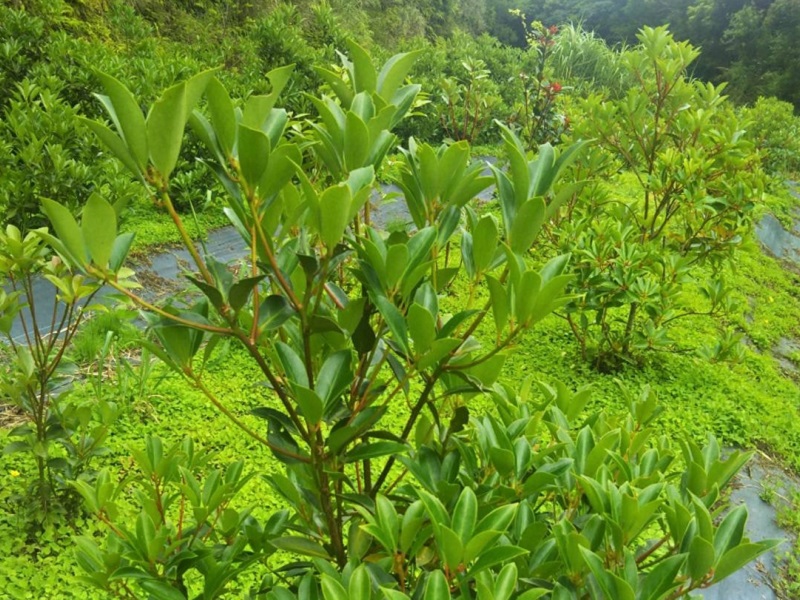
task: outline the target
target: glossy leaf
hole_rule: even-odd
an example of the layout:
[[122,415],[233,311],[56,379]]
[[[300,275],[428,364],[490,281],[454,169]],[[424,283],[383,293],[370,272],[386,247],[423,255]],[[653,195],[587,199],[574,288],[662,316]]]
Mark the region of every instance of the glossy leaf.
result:
[[441,570],[437,570],[430,573],[427,580],[423,600],[451,600],[450,591],[444,574]]
[[147,168],[148,150],[145,119],[141,108],[131,93],[123,84],[113,77],[107,74],[98,72],[97,75],[104,87],[114,110],[113,116],[116,120],[125,143],[141,173]]
[[453,529],[459,537],[462,543],[466,544],[473,535],[477,521],[478,505],[478,501],[472,489],[467,487],[462,492],[452,514],[452,525]]
[[166,90],[153,106],[147,118],[147,135],[150,158],[152,163],[164,179],[168,178],[176,166],[181,147],[187,110],[186,91],[186,83],[181,83]]
[[82,232],[75,219],[67,208],[56,202],[45,198],[42,201],[42,209],[51,222],[58,237],[70,254],[72,258],[80,267],[88,261]]
[[288,536],[272,539],[268,542],[278,549],[305,556],[327,559],[331,557],[322,546],[305,538],[296,536]]
[[84,240],[92,260],[96,265],[103,269],[108,266],[116,238],[117,229],[116,214],[113,207],[98,194],[92,194],[83,210],[81,227]]
[[350,210],[352,198],[349,188],[343,183],[326,189],[319,197],[319,224],[320,238],[324,245],[330,249],[334,248],[341,240],[350,219]]
[[754,560],[759,556],[780,544],[782,540],[767,540],[756,543],[744,543],[729,550],[720,558],[716,566],[713,582],[721,581]]

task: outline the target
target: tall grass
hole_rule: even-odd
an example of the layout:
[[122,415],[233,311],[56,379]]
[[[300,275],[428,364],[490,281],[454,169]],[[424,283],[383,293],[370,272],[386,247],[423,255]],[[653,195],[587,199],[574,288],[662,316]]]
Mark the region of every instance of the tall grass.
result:
[[593,32],[584,30],[580,24],[569,24],[560,29],[551,54],[550,63],[555,78],[571,85],[581,94],[601,91],[614,99],[622,97],[632,84],[629,73],[624,69],[622,59],[626,50],[625,46],[609,47],[607,43]]

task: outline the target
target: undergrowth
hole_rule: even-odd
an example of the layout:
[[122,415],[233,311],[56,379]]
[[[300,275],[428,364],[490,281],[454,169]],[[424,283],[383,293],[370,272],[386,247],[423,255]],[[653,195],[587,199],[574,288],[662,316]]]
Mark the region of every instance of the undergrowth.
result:
[[[747,337],[742,361],[735,363],[713,363],[693,353],[653,354],[641,368],[630,366],[610,374],[597,373],[582,361],[565,322],[553,315],[509,353],[506,368],[516,382],[528,377],[545,381],[562,380],[573,389],[591,383],[594,402],[616,413],[625,410],[615,380],[619,379],[633,390],[649,383],[658,394],[664,409],[657,424],[670,436],[686,430],[700,442],[711,432],[728,446],[758,447],[779,458],[788,469],[800,469],[800,398],[795,373],[784,372],[770,351],[780,339],[800,336],[800,301],[796,296],[798,275],[762,253],[756,241],[749,239],[740,252],[732,278],[745,311],[734,323]],[[217,451],[216,463],[224,466],[240,456],[249,456],[248,469],[265,474],[275,467],[273,458],[227,426],[227,420],[198,393],[174,375],[155,374],[145,382],[143,394],[119,399],[124,403],[123,414],[109,442],[112,452],[103,462],[123,474],[130,466],[129,449],[138,446],[145,434],[156,434],[171,442],[192,436],[200,446]],[[49,525],[34,546],[27,538],[25,526],[15,515],[24,495],[23,474],[34,467],[18,455],[0,457],[0,589],[11,598],[95,598],[76,583],[77,570],[72,550],[74,533],[92,534],[100,529],[94,520],[80,517],[68,525],[60,521]],[[250,361],[241,352],[219,350],[208,366],[209,382],[231,409],[242,415],[270,401],[266,389],[259,385]],[[264,515],[278,507],[278,502],[262,478],[254,478],[240,497],[243,504]],[[694,345],[714,340],[718,324],[702,319],[687,319],[675,330],[675,337]],[[795,554],[786,561],[788,586],[800,568]],[[400,402],[389,419],[399,428],[407,409]],[[88,383],[75,386],[74,395],[91,395],[94,389]],[[487,404],[475,397],[469,407],[474,414],[486,409]],[[245,416],[253,427],[264,426],[256,417]],[[458,297],[442,301],[454,309]],[[7,430],[0,430],[0,445],[6,442]],[[113,389],[131,389],[117,380]]]

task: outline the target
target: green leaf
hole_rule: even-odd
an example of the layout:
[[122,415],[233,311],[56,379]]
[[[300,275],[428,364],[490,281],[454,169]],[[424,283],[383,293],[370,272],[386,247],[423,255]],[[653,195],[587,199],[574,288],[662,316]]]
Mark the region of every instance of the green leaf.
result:
[[346,171],[350,171],[364,166],[369,156],[370,146],[370,137],[368,129],[366,125],[360,117],[350,110],[346,117],[346,123],[344,135],[344,158]]
[[296,65],[290,64],[273,69],[266,74],[266,78],[269,80],[271,87],[269,97],[272,103],[270,110],[288,83]]
[[233,103],[224,85],[214,78],[208,83],[207,96],[208,106],[214,131],[221,150],[226,158],[230,157],[235,143],[237,130],[235,113]]
[[119,270],[128,254],[135,236],[134,232],[128,232],[120,235],[116,238],[112,247],[111,255],[109,259],[109,269],[115,272]]
[[509,311],[509,303],[506,288],[498,279],[486,274],[485,279],[489,289],[493,315],[497,332],[499,333],[503,331],[508,323]]
[[695,536],[691,544],[689,551],[688,566],[690,575],[693,580],[698,582],[702,581],[716,562],[716,556],[714,547],[710,542],[699,536]]
[[365,565],[361,563],[353,572],[350,577],[348,588],[348,592],[349,598],[353,600],[358,599],[370,600],[371,594],[371,581],[369,573]]
[[271,154],[266,168],[258,185],[259,194],[266,199],[271,198],[283,190],[293,177],[302,161],[302,154],[299,146],[295,144],[280,144]]
[[438,198],[440,189],[440,177],[439,160],[435,150],[429,144],[424,144],[418,147],[417,156],[419,163],[419,174],[420,182],[426,204],[430,205]]
[[418,369],[425,370],[433,366],[449,356],[450,353],[461,344],[461,340],[454,338],[436,339],[432,344],[430,350],[418,361]]
[[451,523],[453,529],[459,537],[464,545],[472,538],[477,521],[478,504],[476,495],[471,488],[465,487],[460,495],[454,510]]
[[275,345],[279,360],[290,382],[303,387],[308,388],[308,375],[302,360],[292,348],[283,342],[277,342]]
[[487,551],[481,555],[469,570],[469,574],[473,577],[483,570],[511,561],[516,558],[529,553],[523,548],[515,546],[498,546]]
[[528,590],[518,597],[517,600],[537,600],[552,592],[548,589],[538,588]]
[[388,327],[391,332],[396,343],[399,344],[406,354],[409,354],[408,335],[405,319],[399,311],[387,298],[381,296],[376,298],[375,303],[376,306],[386,322]]
[[361,443],[348,452],[345,458],[345,462],[349,463],[367,459],[377,458],[384,456],[404,454],[408,452],[408,447],[404,444],[387,440],[378,442],[366,443]]
[[350,600],[347,592],[341,584],[341,583],[326,573],[323,573],[321,577],[321,584],[324,600]]
[[271,150],[269,138],[259,129],[251,128],[239,123],[238,132],[238,150],[240,167],[245,180],[251,189],[255,189],[266,168]]
[[242,279],[231,285],[228,291],[228,302],[234,312],[240,311],[248,301],[254,289],[267,275],[258,275]]
[[281,295],[273,294],[264,299],[259,308],[259,327],[266,331],[270,331],[278,328],[290,318],[294,315],[294,311],[286,298]]
[[75,219],[69,210],[57,202],[44,198],[42,201],[42,207],[43,211],[49,219],[59,239],[70,253],[73,259],[77,262],[77,266],[83,266],[88,262],[86,254],[85,244],[82,233]]
[[437,539],[442,559],[451,572],[455,572],[459,567],[463,559],[464,551],[464,546],[458,534],[452,528],[445,526],[441,526],[437,535]]
[[519,323],[527,323],[530,321],[538,295],[541,289],[541,276],[536,271],[526,271],[521,275],[519,283],[514,289],[514,303],[515,315]]
[[529,316],[531,324],[535,324],[543,319],[559,306],[559,302],[563,301],[565,288],[575,277],[571,274],[555,276],[543,285],[534,302]]
[[510,248],[517,254],[521,255],[525,253],[530,249],[539,233],[544,221],[546,206],[543,198],[538,197],[530,199],[519,208],[514,220],[511,230]]
[[382,587],[380,590],[383,594],[386,600],[410,600],[409,596],[397,590],[394,590]]
[[103,124],[80,116],[79,120],[88,126],[115,157],[137,177],[142,179],[142,169],[140,169],[135,159],[122,139]]
[[746,505],[739,505],[731,510],[725,517],[716,532],[713,542],[713,548],[717,556],[722,556],[729,550],[738,545],[741,541],[744,533],[744,529],[748,514]]
[[515,470],[515,458],[513,452],[504,448],[494,447],[490,447],[490,457],[492,463],[500,475],[505,476],[509,476]]
[[383,66],[377,78],[377,91],[386,102],[391,102],[393,96],[420,55],[423,51],[414,51],[406,53],[397,54],[390,58]]
[[147,138],[151,162],[164,179],[168,179],[177,163],[181,147],[185,123],[185,116],[187,111],[186,92],[186,83],[181,83],[166,90],[153,106],[147,118]]
[[392,290],[396,289],[409,261],[409,251],[408,246],[404,243],[399,243],[388,246],[385,271],[386,286],[388,290]]
[[130,91],[120,82],[110,75],[98,72],[97,75],[104,87],[114,109],[114,115],[121,131],[119,132],[141,172],[147,168],[148,150],[145,119],[141,108]]
[[[530,198],[529,192],[530,188],[530,175],[524,147],[518,137],[505,124],[499,124],[504,142],[504,147],[509,159],[509,170],[511,177],[509,184],[513,181],[513,186],[510,187],[512,197],[507,199],[509,203],[517,207],[521,206],[524,202]],[[498,177],[498,188],[501,183],[501,178]],[[494,170],[496,178],[498,174],[498,170]]]
[[555,174],[553,167],[555,162],[555,152],[552,146],[548,143],[539,146],[539,151],[535,160],[529,164],[529,170],[531,175],[529,197],[544,196],[549,190],[553,182],[553,178]]
[[83,211],[81,227],[84,241],[94,263],[102,269],[108,268],[109,263],[116,238],[117,231],[116,214],[111,204],[95,193],[90,196]]
[[473,238],[472,247],[475,267],[478,272],[484,272],[492,262],[497,251],[498,237],[498,232],[495,220],[489,215],[484,215],[478,222],[472,234]]
[[218,70],[219,66],[201,72],[191,77],[185,81],[186,109],[182,117],[184,125],[205,91],[208,84]]
[[341,241],[348,223],[351,203],[352,199],[349,187],[345,184],[339,184],[326,189],[319,197],[319,208],[318,223],[321,240],[327,248],[332,249]]
[[558,180],[563,172],[571,163],[575,161],[587,145],[589,141],[583,140],[578,140],[565,150],[561,151],[553,166],[548,173],[549,177],[541,179],[539,183],[540,189],[549,190]]
[[464,546],[464,562],[467,563],[471,562],[481,554],[488,548],[492,547],[495,543],[503,534],[501,531],[489,530],[475,534]]
[[635,600],[635,594],[629,583],[622,579],[606,568],[601,559],[592,551],[582,546],[578,547],[586,563],[589,567],[604,595],[603,598],[618,600]]
[[505,532],[513,521],[518,509],[518,504],[509,504],[495,509],[480,520],[475,529],[476,534],[480,532],[492,530],[495,531]]
[[369,55],[364,48],[350,38],[347,43],[350,54],[353,64],[353,79],[352,83],[356,94],[363,91],[370,92],[375,91],[377,83],[377,76],[375,68]]
[[659,600],[667,593],[681,586],[680,581],[676,581],[678,574],[686,561],[688,555],[682,554],[667,558],[651,570],[647,575],[642,583],[640,596],[642,600]]
[[430,573],[425,588],[424,600],[450,600],[451,597],[448,583],[444,574],[441,570],[437,570]]
[[153,579],[143,579],[138,581],[139,586],[154,598],[161,600],[186,600],[186,596],[180,591],[164,582]]
[[325,361],[318,374],[315,388],[326,407],[347,390],[352,382],[351,359],[350,351],[343,350],[331,354]]
[[516,588],[518,574],[516,565],[512,562],[503,567],[498,575],[494,585],[494,593],[493,600],[509,600]]
[[466,371],[470,376],[478,381],[485,387],[489,387],[495,384],[502,370],[506,357],[506,353],[498,353],[488,359],[481,362],[481,363],[471,367]]
[[418,497],[423,504],[430,517],[433,526],[435,530],[444,525],[449,525],[450,519],[444,507],[439,499],[424,490],[417,490]]
[[392,502],[382,494],[377,494],[375,502],[375,513],[378,524],[380,528],[386,535],[389,548],[393,550],[397,548],[397,544],[400,531],[400,521],[396,510]]
[[332,89],[343,106],[350,106],[353,99],[353,92],[347,85],[345,81],[341,78],[339,74],[325,68],[315,66],[314,70]]
[[416,351],[417,355],[421,355],[429,350],[436,337],[435,320],[434,316],[425,308],[415,302],[409,309],[408,314],[408,329]]
[[721,557],[716,566],[713,584],[721,581],[740,569],[761,555],[782,543],[782,540],[766,540],[756,543],[745,543],[730,549]]
[[316,558],[329,559],[331,558],[327,551],[320,545],[306,538],[295,536],[287,536],[276,538],[269,540],[269,543],[278,549],[304,556],[308,556]]
[[316,425],[321,421],[323,413],[323,402],[316,392],[306,387],[300,386],[293,386],[297,403],[303,416],[307,419],[309,423]]

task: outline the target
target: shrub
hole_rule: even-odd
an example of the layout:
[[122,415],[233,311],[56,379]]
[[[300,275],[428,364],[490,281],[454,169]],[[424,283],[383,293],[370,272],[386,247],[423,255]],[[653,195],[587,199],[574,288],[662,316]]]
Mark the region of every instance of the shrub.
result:
[[790,103],[771,98],[760,97],[753,106],[743,108],[740,112],[742,119],[747,125],[749,133],[761,155],[763,168],[766,172],[779,178],[788,176],[793,177],[800,171],[800,122],[794,113],[794,108]]
[[[727,106],[721,88],[687,78],[687,68],[699,53],[686,42],[676,43],[664,28],[644,28],[639,35],[640,45],[625,54],[625,65],[638,84],[620,100],[605,100],[598,96],[587,99],[583,108],[587,118],[575,126],[572,136],[597,140],[597,148],[581,175],[611,177],[620,164],[633,175],[637,197],[597,196],[598,186],[587,186],[584,191],[585,202],[575,204],[571,224],[559,233],[561,251],[568,249],[574,253],[577,278],[572,290],[580,296],[567,307],[567,319],[585,354],[593,354],[599,366],[609,366],[647,351],[675,348],[668,336],[668,325],[677,319],[717,313],[731,308],[722,272],[749,225],[749,214],[762,191],[763,182],[756,155],[732,109]],[[702,307],[688,305],[686,285],[694,282],[705,297]],[[729,336],[720,357],[733,351],[735,338]]]
[[[126,598],[136,589],[161,598],[218,597],[241,572],[272,555],[280,558],[249,595],[268,598],[494,598],[586,595],[674,598],[723,578],[775,543],[749,544],[742,535],[746,510],[740,507],[714,525],[718,494],[748,457],[738,452],[723,460],[713,439],[704,450],[687,441],[682,448],[686,469],[679,484],[670,451],[646,426],[657,410],[651,393],[630,401],[630,416],[617,421],[598,414],[579,419],[589,393],[542,386],[543,401],[536,402],[525,384],[519,393],[495,384],[508,350],[531,327],[568,301],[567,255],[534,269],[525,259],[544,222],[560,208],[550,190],[584,146],[578,143],[558,154],[546,144],[532,160],[511,130],[502,130],[510,170],[495,169],[501,220],[475,214],[466,220],[467,235],[456,234],[466,207],[490,182],[470,160],[465,142],[438,149],[409,142],[402,176],[417,229],[385,236],[360,219],[394,128],[412,107],[419,86],[402,84],[415,55],[395,55],[379,70],[360,46],[351,43],[344,77],[320,71],[337,96],[312,99],[321,119],[311,125],[316,145],[287,136],[288,114],[274,105],[291,72],[286,68],[271,72],[272,94],[249,98],[239,113],[223,85],[207,71],[166,90],[145,117],[133,95],[113,77],[103,77],[115,130],[95,121],[90,124],[121,162],[157,196],[180,232],[194,263],[189,277],[202,299],[155,306],[140,298],[122,263],[131,235],[118,235],[113,207],[97,197],[84,209],[81,224],[54,202],[45,207],[59,238],[40,233],[73,268],[116,289],[145,310],[157,344],[150,349],[202,393],[255,445],[269,450],[286,468],[267,479],[290,506],[263,524],[230,503],[245,480],[242,462],[200,475],[205,459],[188,443],[167,449],[153,437],[137,455],[141,511],[134,529],[119,527],[114,499],[126,490],[101,472],[94,485],[76,484],[90,508],[112,531],[104,549],[88,538],[80,541],[79,559],[93,585]],[[247,265],[237,273],[196,249],[171,201],[171,187],[187,119],[203,141],[228,192],[226,214],[242,237]],[[273,402],[252,412],[266,423],[256,428],[205,383],[203,365],[219,341],[238,343],[255,363]],[[438,300],[459,279],[482,288],[489,300],[480,308],[445,314]],[[478,394],[490,394],[498,413],[471,420],[467,403]],[[460,243],[464,268],[438,260],[450,241]],[[473,334],[484,321],[494,325],[495,343],[482,345]],[[192,110],[205,89],[208,115]],[[299,166],[312,165],[313,179]]]
[[[51,256],[43,240],[49,238],[45,230],[36,230],[24,235],[10,224],[0,235],[0,272],[9,289],[0,290],[0,331],[6,339],[10,354],[0,371],[0,397],[20,412],[25,421],[10,431],[11,442],[3,449],[3,453],[25,453],[34,459],[38,475],[30,482],[29,495],[34,501],[18,510],[33,525],[40,524],[59,512],[70,512],[77,507],[69,482],[80,478],[91,479],[93,460],[106,451],[103,442],[118,413],[116,405],[103,401],[85,403],[72,401],[66,379],[65,354],[85,315],[91,313],[85,307],[96,295],[100,285],[74,272],[55,256]],[[48,303],[43,296],[49,287],[52,300]],[[15,330],[14,323],[21,323],[21,332]]]

